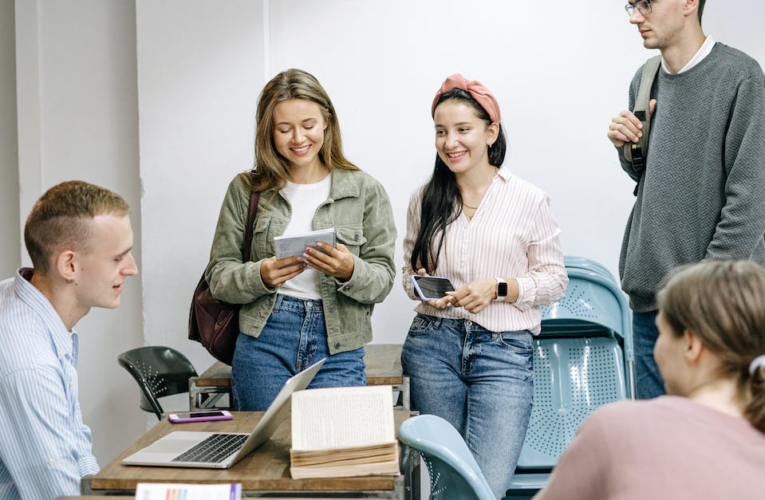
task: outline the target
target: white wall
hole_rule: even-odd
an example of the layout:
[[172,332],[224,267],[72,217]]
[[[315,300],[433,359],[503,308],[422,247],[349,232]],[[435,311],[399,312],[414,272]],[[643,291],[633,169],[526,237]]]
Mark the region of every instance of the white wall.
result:
[[252,168],[253,162],[255,99],[264,82],[262,2],[249,0],[227,0],[223,2],[158,0],[137,0],[138,81],[140,118],[140,171],[142,186],[144,289],[145,343],[172,346],[185,352],[201,372],[213,361],[200,346],[187,340],[188,313],[192,293],[208,261],[211,241],[223,195],[230,180],[239,172]]
[[20,244],[19,193],[16,98],[15,19],[14,0],[0,0],[0,215],[0,279],[9,276],[19,267],[21,257]]
[[[79,179],[107,187],[121,194],[131,206],[131,217],[136,238],[135,254],[140,266],[141,227],[138,167],[135,31],[135,11],[132,2],[105,2],[101,0],[63,0],[54,2],[16,2],[16,23],[19,97],[20,175],[25,184],[20,197],[23,216],[43,191],[64,180]],[[80,357],[79,364],[80,398],[84,420],[93,431],[95,453],[102,466],[145,430],[144,414],[138,409],[137,385],[117,363],[117,354],[142,344],[141,276],[128,281],[120,308],[114,311],[94,308],[76,327],[80,335]],[[39,128],[30,124],[38,117]]]

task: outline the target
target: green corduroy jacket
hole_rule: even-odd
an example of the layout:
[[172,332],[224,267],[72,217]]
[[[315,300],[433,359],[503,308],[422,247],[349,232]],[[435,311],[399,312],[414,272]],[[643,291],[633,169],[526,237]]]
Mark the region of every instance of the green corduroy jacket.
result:
[[[321,272],[320,288],[331,354],[357,349],[372,340],[371,315],[375,304],[382,302],[391,290],[395,276],[393,261],[397,233],[388,196],[382,185],[369,175],[360,171],[333,170],[329,198],[319,206],[313,220],[313,230],[335,228],[338,241],[346,246],[354,257],[354,270],[350,279],[343,282]],[[260,267],[262,261],[275,255],[274,238],[283,234],[291,218],[291,205],[282,193],[268,190],[261,193],[253,235],[251,261],[242,263],[242,250],[250,191],[238,177],[230,183],[222,205],[214,237],[209,264],[205,271],[212,295],[219,300],[234,304],[242,304],[239,314],[239,330],[257,338],[273,310],[277,290],[266,287],[261,278]]]

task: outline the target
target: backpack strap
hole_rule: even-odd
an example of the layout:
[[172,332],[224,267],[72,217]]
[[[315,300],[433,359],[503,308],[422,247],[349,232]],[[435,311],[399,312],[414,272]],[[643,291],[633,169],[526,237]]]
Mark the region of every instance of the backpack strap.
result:
[[627,161],[631,162],[634,170],[641,176],[645,168],[645,160],[648,149],[648,142],[650,134],[650,127],[652,115],[650,109],[650,97],[652,88],[661,63],[661,55],[657,55],[649,59],[644,66],[638,93],[633,112],[642,124],[642,135],[636,144],[629,142],[624,145],[624,156]]
[[[242,262],[247,262],[250,260],[251,252],[251,247],[253,236],[253,227],[257,215],[260,192],[251,191],[250,193],[248,209],[248,216],[245,228],[245,237],[242,258]],[[255,179],[255,171],[251,171],[251,179]]]

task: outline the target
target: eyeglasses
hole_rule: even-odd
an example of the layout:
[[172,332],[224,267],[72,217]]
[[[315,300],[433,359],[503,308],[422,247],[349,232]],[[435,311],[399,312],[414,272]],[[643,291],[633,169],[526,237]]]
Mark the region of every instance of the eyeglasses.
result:
[[652,12],[652,0],[639,0],[634,3],[627,3],[624,8],[630,17],[632,17],[636,8],[640,14],[644,16]]

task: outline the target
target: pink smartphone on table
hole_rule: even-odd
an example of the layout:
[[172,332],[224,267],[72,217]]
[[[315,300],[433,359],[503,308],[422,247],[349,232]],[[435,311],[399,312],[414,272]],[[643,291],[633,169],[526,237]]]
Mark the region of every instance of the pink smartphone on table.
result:
[[168,416],[168,420],[172,423],[185,423],[206,421],[227,420],[233,419],[233,415],[229,412],[224,410],[209,410],[211,411],[188,412],[182,412],[170,413]]

